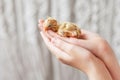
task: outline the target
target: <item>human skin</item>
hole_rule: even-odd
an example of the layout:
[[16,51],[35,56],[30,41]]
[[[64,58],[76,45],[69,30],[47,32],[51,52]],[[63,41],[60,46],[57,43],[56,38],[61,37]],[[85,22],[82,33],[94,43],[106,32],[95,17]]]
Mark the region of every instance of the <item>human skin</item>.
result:
[[[61,37],[59,36],[55,33],[51,31],[46,32],[42,31],[41,34],[46,44],[53,54],[61,61],[66,64],[74,67],[81,70],[87,74],[90,80],[115,80],[119,80],[119,66],[116,58],[113,51],[112,50],[106,41],[98,35],[94,33],[89,32],[84,30],[82,30],[82,33],[81,38],[83,39],[67,38]],[[43,21],[40,21],[39,27],[40,26],[41,28]],[[99,47],[98,45],[99,42]],[[112,79],[111,78],[112,76]]]
[[101,37],[97,34],[91,32],[85,31],[87,30],[82,30],[81,38],[83,39],[69,38],[64,38],[59,36],[55,33],[51,31],[48,32],[49,35],[59,38],[64,41],[69,43],[72,44],[76,45],[88,50],[89,51],[100,59],[105,65],[111,75],[113,80],[120,80],[120,67],[116,57],[112,49],[109,45],[108,42]]
[[98,59],[94,56],[87,50],[85,50],[85,49],[78,46],[67,43],[59,39],[52,39],[48,38],[46,34],[43,32],[41,32],[42,37],[45,43],[49,49],[56,57],[56,58],[65,64],[66,64],[73,67],[78,69],[86,73],[89,79],[90,80],[112,80],[112,79],[109,72],[108,71],[103,62]]

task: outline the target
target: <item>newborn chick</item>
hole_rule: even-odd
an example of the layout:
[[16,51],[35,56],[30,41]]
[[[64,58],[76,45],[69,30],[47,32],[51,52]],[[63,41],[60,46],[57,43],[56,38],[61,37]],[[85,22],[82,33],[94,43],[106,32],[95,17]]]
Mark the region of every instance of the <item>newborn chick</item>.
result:
[[55,18],[50,17],[48,18],[44,21],[43,25],[45,32],[47,30],[51,30],[55,32],[59,31],[58,30],[58,27],[57,20],[53,19]]
[[71,37],[80,38],[81,31],[80,30],[74,23],[67,22],[63,22],[65,23],[62,23],[59,25],[58,34],[65,37]]

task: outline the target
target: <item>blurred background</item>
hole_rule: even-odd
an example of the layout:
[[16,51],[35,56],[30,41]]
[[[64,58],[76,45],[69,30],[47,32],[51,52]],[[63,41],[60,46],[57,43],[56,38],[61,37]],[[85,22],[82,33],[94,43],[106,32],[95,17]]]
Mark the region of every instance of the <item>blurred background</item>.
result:
[[39,33],[38,28],[38,21],[40,18],[44,19],[48,17],[46,16],[51,16],[55,18],[60,21],[67,21],[74,22],[77,24],[82,28],[97,33],[106,39],[114,50],[119,61],[120,61],[120,0],[0,0],[0,80],[88,80],[86,75],[80,71],[68,66],[61,63],[52,55],[50,53],[46,47]]

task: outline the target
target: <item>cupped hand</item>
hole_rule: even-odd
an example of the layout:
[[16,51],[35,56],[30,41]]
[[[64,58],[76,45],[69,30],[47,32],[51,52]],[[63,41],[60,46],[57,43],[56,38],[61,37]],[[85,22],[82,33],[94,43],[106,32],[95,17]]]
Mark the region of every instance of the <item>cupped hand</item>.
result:
[[[95,80],[93,79],[98,80],[111,80],[111,77],[107,69],[102,61],[95,56],[94,56],[92,52],[85,48],[80,46],[81,45],[74,44],[76,43],[69,42],[69,40],[68,39],[72,40],[70,38],[64,38],[59,36],[53,32],[51,31],[46,32],[42,31],[41,30],[41,34],[43,38],[43,39],[51,52],[61,61],[66,64],[74,67],[81,70],[87,74],[91,80]],[[39,27],[42,29],[42,25],[43,21],[40,21]],[[84,39],[86,39],[86,37],[84,36],[81,37]],[[93,76],[95,76],[96,74],[96,78]],[[93,36],[92,34],[91,36]],[[92,78],[94,77],[94,79]]]
[[48,31],[48,34],[54,37],[60,38],[62,40],[71,44],[73,44],[77,46],[81,47],[89,51],[102,61],[106,66],[110,73],[113,79],[114,80],[120,80],[120,69],[119,64],[115,55],[112,49],[106,40],[99,36],[98,34],[87,31],[82,29],[81,32],[82,32],[81,37],[81,39],[71,38],[67,38],[61,37],[55,33],[51,31]]

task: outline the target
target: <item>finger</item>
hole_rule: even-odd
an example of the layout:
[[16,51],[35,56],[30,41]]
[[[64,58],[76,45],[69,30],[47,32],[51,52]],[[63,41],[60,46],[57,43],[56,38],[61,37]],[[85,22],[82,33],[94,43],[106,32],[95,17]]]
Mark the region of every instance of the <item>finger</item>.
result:
[[71,59],[69,55],[64,52],[53,45],[43,32],[40,32],[41,35],[45,43],[51,52],[59,59],[65,61],[63,60],[67,60]]
[[92,39],[98,37],[99,37],[98,34],[92,32],[86,31],[88,30],[81,29],[81,38],[84,39]]
[[82,47],[86,49],[90,49],[93,48],[92,43],[90,40],[86,40],[73,38],[69,38],[59,37],[61,40],[65,40],[64,41],[69,43],[72,44]]
[[58,34],[50,30],[48,30],[47,33],[52,36],[55,37],[60,37]]
[[[79,47],[76,45],[71,44],[64,41],[58,38],[52,38],[51,42],[60,49],[69,54],[72,55],[75,53],[77,53],[81,51],[81,52],[86,54],[87,53],[89,52],[81,47]],[[80,54],[81,54],[81,53],[80,52]]]
[[93,46],[91,41],[89,40],[78,39],[74,38],[70,38],[62,37],[52,31],[49,31],[48,30],[47,35],[50,39],[55,38],[59,38],[64,41],[69,43],[72,44],[82,47],[89,50],[93,49],[94,46]]
[[41,18],[38,22],[39,24],[43,24],[44,20],[42,19]]
[[38,24],[38,29],[41,31],[43,31],[43,26],[40,24]]
[[67,43],[57,38],[52,38],[51,42],[60,49],[68,53],[71,52],[71,51],[73,47],[73,45]]
[[44,20],[40,19],[38,22],[38,26],[39,30],[43,30],[43,26]]
[[49,29],[46,33],[47,37],[51,39],[59,36],[58,34],[50,30]]

